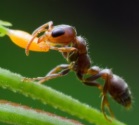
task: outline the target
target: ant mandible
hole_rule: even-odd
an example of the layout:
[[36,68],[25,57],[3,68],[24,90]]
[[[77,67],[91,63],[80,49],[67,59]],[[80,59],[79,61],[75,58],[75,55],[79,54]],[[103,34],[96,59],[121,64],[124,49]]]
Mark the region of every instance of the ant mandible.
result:
[[[110,107],[107,97],[107,93],[109,93],[115,101],[127,108],[131,107],[132,99],[131,92],[126,82],[120,77],[112,73],[113,72],[109,69],[102,69],[97,66],[91,66],[91,60],[88,53],[88,47],[86,41],[83,37],[77,35],[75,28],[69,25],[61,25],[53,26],[53,22],[51,21],[36,29],[33,33],[33,37],[29,42],[26,48],[26,54],[28,54],[29,48],[34,38],[38,36],[39,34],[44,32],[44,34],[39,37],[38,42],[38,43],[43,42],[45,42],[50,45],[50,49],[60,51],[65,59],[70,63],[68,64],[62,64],[57,66],[49,72],[46,76],[42,77],[33,78],[29,78],[30,80],[34,80],[39,82],[42,83],[51,79],[52,79],[63,76],[69,73],[69,71],[74,71],[79,79],[80,80],[86,85],[90,86],[94,86],[98,88],[101,91],[102,95],[101,109],[106,119],[108,119],[106,116],[105,109],[104,111],[105,106],[107,107],[112,117],[113,116],[114,116]],[[99,79],[100,78],[101,78],[105,81],[104,86],[103,86],[95,80]]]

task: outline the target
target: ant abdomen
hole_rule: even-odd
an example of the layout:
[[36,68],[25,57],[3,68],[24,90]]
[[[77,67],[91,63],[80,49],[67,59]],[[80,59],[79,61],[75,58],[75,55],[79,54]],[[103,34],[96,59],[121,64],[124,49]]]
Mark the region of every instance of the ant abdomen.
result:
[[131,97],[132,97],[131,95],[131,91],[130,91],[128,86],[126,82],[120,77],[116,75],[113,75],[109,82],[110,82],[110,86],[109,84],[108,90],[110,94],[114,99],[116,101],[120,104],[127,108],[129,108],[131,105],[132,100]]

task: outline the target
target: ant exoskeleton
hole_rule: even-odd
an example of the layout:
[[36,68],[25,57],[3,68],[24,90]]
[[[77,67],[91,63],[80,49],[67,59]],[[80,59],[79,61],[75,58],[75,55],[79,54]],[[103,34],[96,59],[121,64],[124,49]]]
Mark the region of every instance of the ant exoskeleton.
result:
[[[104,110],[105,106],[107,107],[111,115],[113,116],[107,97],[107,93],[109,93],[115,101],[127,108],[129,108],[130,107],[132,102],[132,98],[130,90],[126,82],[120,77],[112,73],[113,72],[109,69],[102,69],[97,66],[92,66],[91,68],[91,60],[88,54],[88,47],[86,41],[83,37],[79,36],[77,36],[76,31],[72,26],[66,25],[61,25],[53,26],[53,22],[51,21],[41,26],[34,31],[32,40],[28,43],[26,50],[26,54],[28,54],[29,48],[34,38],[38,36],[39,33],[43,33],[44,31],[44,34],[39,37],[38,42],[38,43],[43,42],[45,42],[50,45],[50,49],[57,50],[61,52],[63,56],[69,63],[70,64],[63,64],[59,65],[50,71],[47,75],[43,77],[32,78],[29,80],[34,80],[39,82],[42,83],[51,79],[63,76],[69,73],[71,70],[75,72],[77,76],[85,85],[98,87],[97,88],[102,92],[102,99],[101,108],[104,115],[107,120],[106,114]],[[105,82],[103,86],[96,81],[98,78],[102,78]]]

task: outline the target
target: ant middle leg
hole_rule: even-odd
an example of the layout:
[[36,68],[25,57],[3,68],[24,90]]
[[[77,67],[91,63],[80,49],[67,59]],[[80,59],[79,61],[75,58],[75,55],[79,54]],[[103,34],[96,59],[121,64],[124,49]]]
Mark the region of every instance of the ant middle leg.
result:
[[43,77],[29,78],[25,78],[25,80],[34,81],[39,81],[37,82],[42,83],[51,79],[52,79],[63,76],[67,74],[68,74],[68,73],[70,70],[70,65],[66,64],[62,64],[57,66],[49,72],[48,73],[47,75]]

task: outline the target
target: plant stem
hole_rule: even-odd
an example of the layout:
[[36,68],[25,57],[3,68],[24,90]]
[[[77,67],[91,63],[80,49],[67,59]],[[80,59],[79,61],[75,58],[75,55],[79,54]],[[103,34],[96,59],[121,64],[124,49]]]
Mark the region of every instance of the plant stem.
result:
[[[66,112],[79,118],[84,119],[89,122],[92,123],[99,125],[125,125],[125,124],[120,122],[115,119],[111,119],[112,120],[111,122],[105,119],[102,113],[95,109],[87,105],[82,103],[77,100],[72,98],[72,97],[65,95],[64,94],[44,85],[38,84],[34,82],[31,82],[23,81],[23,77],[22,76],[18,74],[12,73],[10,71],[0,68],[0,86],[4,88],[7,88],[15,92],[19,92],[25,95],[32,97],[33,99],[37,99],[42,101],[45,104],[49,104],[54,107]],[[108,118],[110,119],[110,117]]]
[[18,105],[18,107],[15,103],[14,105],[9,103],[10,104],[6,103],[1,103],[0,106],[0,121],[5,122],[3,123],[8,123],[16,125],[63,125],[61,124],[68,125],[82,125],[77,123],[76,123],[69,121],[71,120],[65,119],[63,117],[63,119],[57,116],[55,116],[48,114],[44,112],[42,112],[28,108],[29,107],[23,107]]

